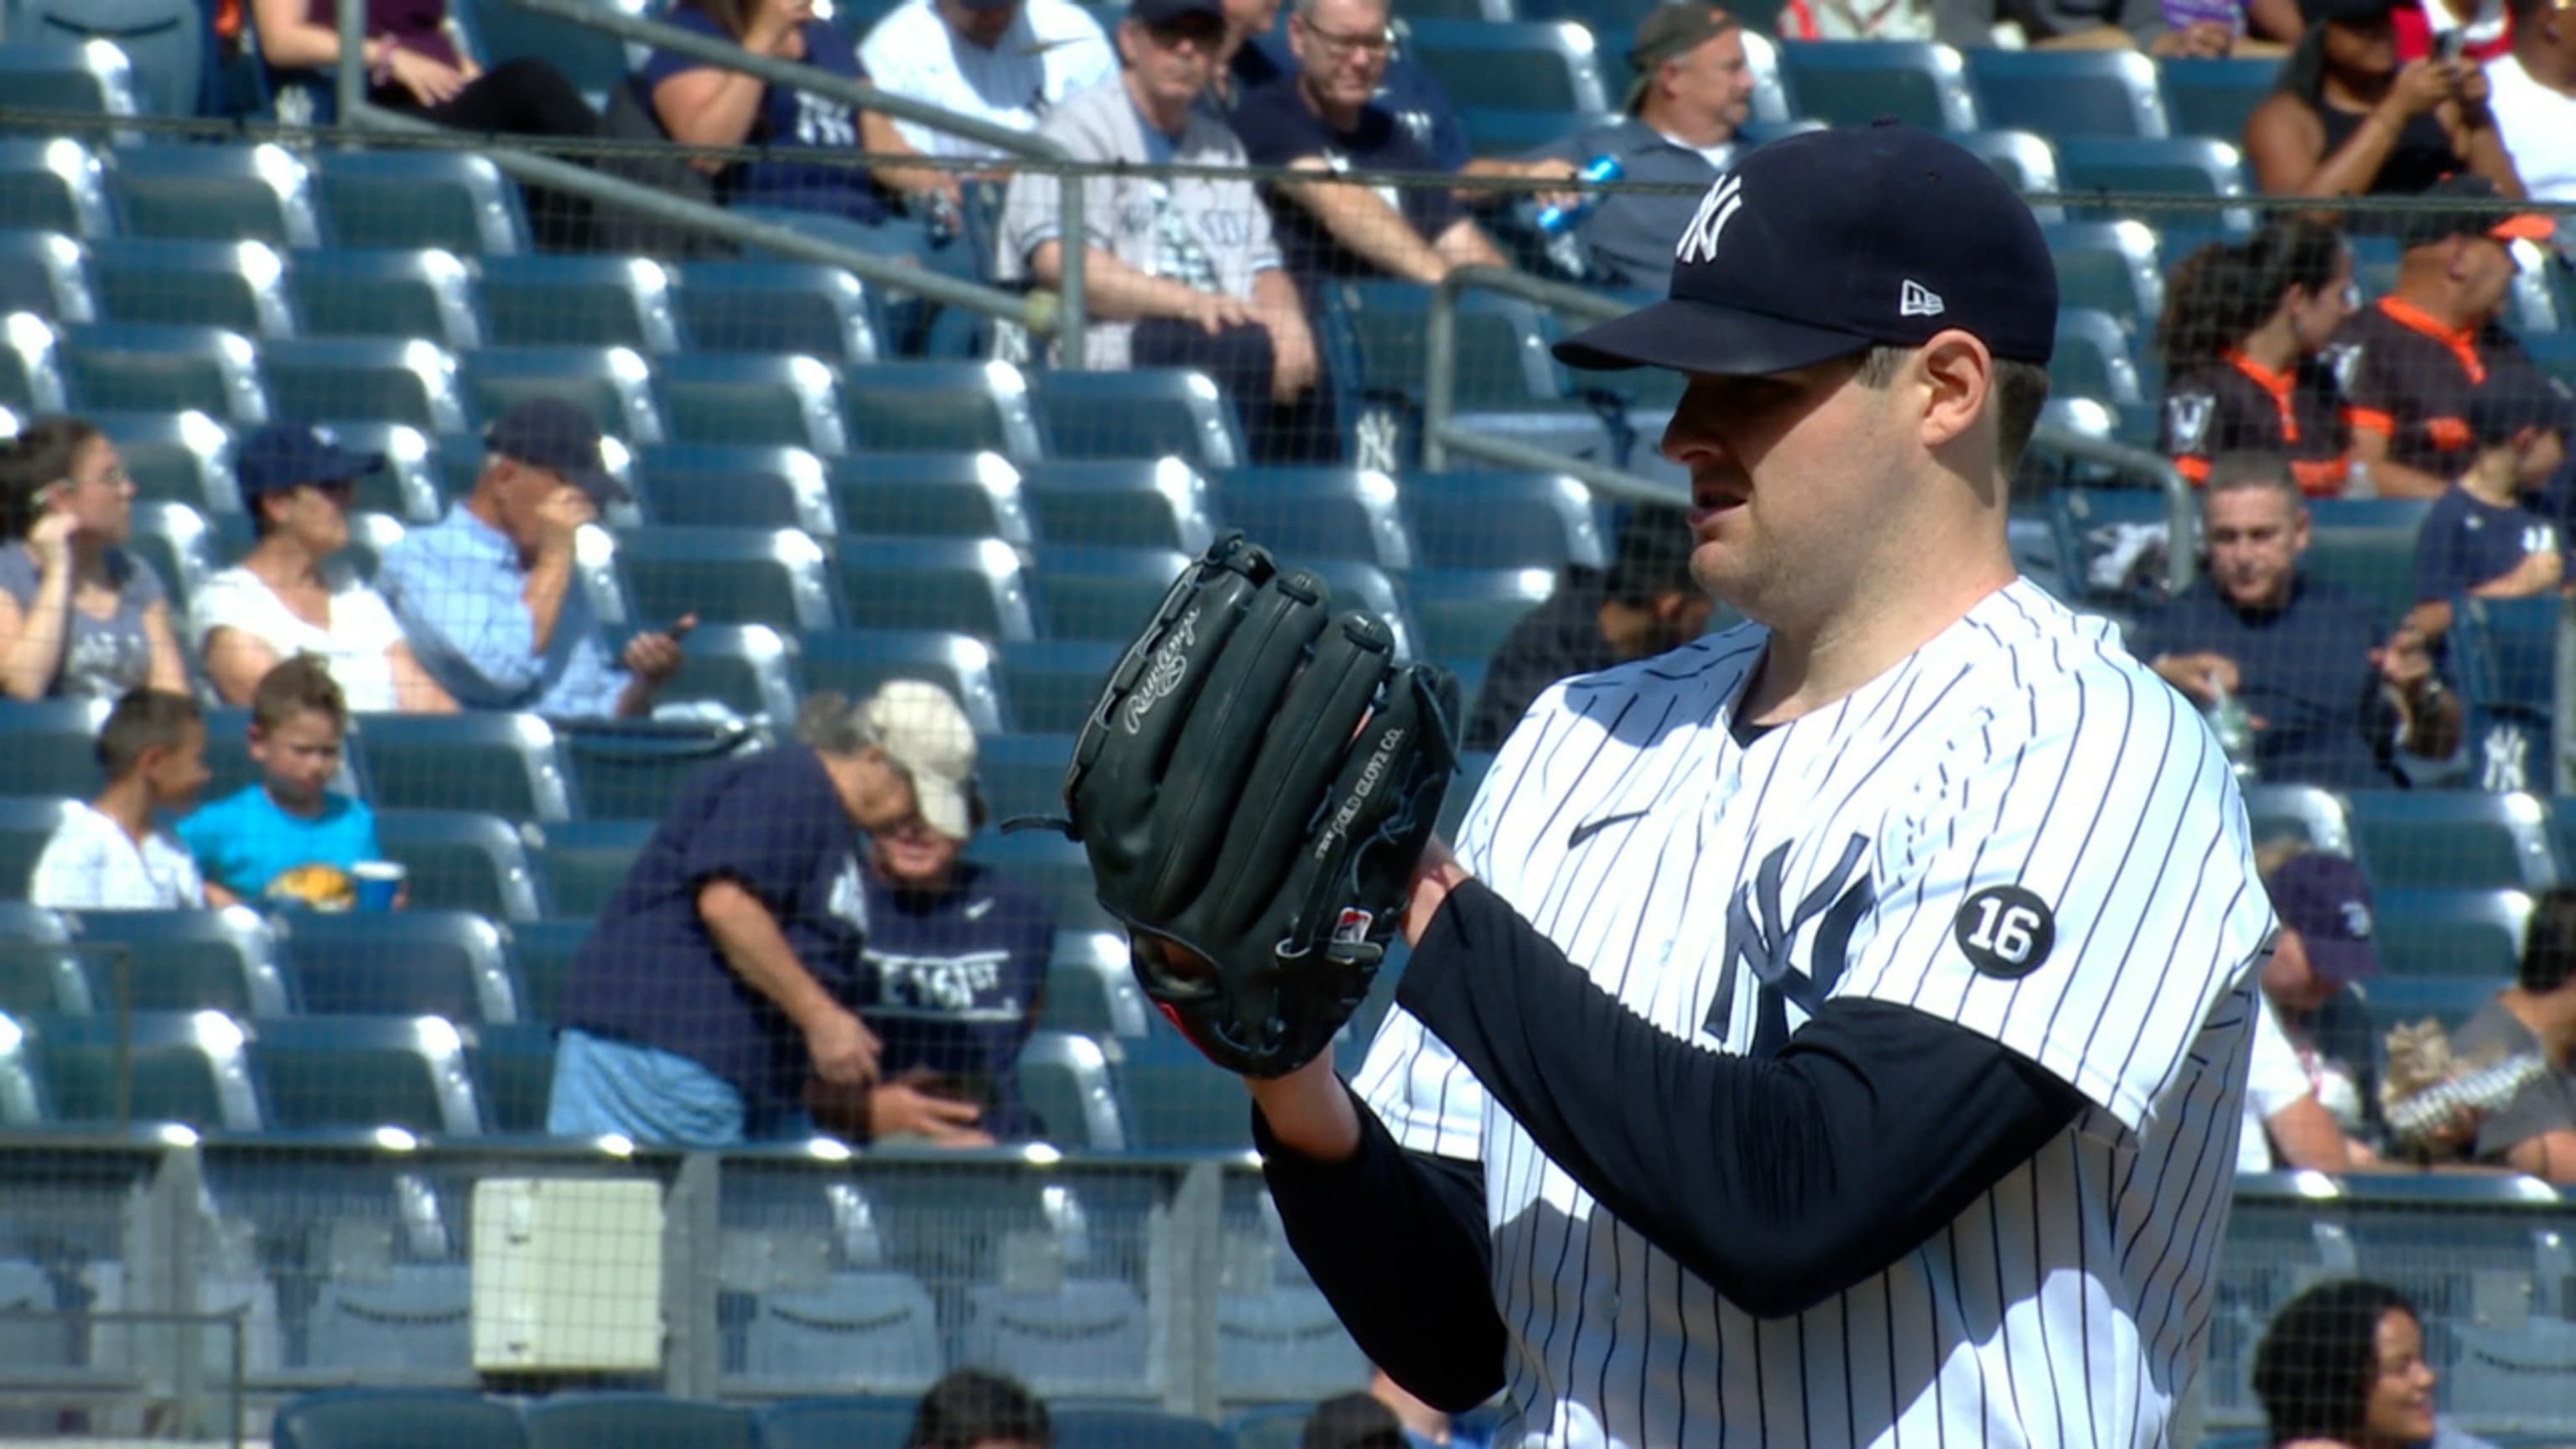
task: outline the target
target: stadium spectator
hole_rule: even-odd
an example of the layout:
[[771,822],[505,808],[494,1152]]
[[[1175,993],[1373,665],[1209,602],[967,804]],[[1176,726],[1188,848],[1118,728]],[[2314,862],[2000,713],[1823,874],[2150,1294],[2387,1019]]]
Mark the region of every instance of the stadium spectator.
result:
[[665,632],[638,632],[613,666],[599,620],[577,575],[576,536],[604,503],[629,498],[624,487],[602,469],[599,430],[580,410],[555,399],[534,399],[511,408],[487,430],[485,463],[469,496],[452,504],[439,523],[412,531],[381,559],[378,579],[423,668],[465,708],[527,710],[562,719],[626,718],[648,714],[655,692],[681,668],[681,643],[696,617],[686,615]]
[[2254,761],[2263,779],[2349,789],[2404,783],[2398,756],[2442,762],[2459,747],[2461,706],[2436,675],[2424,635],[2410,627],[2390,628],[2370,600],[2303,574],[2299,564],[2310,538],[2309,514],[2283,459],[2242,453],[2215,462],[2202,497],[2207,566],[2188,590],[2142,618],[2129,640],[2131,649],[2171,685],[2207,709],[2223,691],[2252,717]]
[[823,693],[808,699],[798,719],[798,745],[725,759],[686,782],[573,962],[556,1016],[560,1032],[548,1118],[548,1132],[570,1135],[622,1134],[635,1141],[713,1145],[811,1130],[802,1096],[809,1074],[843,1090],[879,1080],[880,1040],[848,1005],[859,987],[867,915],[861,833],[889,830],[923,813],[952,820],[972,782],[973,740],[954,711],[919,713]]
[[2425,1360],[2422,1320],[2410,1301],[2390,1287],[2364,1280],[2344,1279],[2316,1284],[2294,1297],[2275,1314],[2256,1350],[2252,1378],[2271,1444],[2288,1449],[2392,1449],[2434,1441],[2441,1431],[2434,1414],[2435,1373]]
[[2543,893],[2534,906],[2519,961],[2516,981],[2449,1035],[2453,1059],[2473,1068],[2527,1052],[2545,1057],[2550,1070],[2521,1089],[2509,1102],[2482,1115],[2475,1144],[2475,1156],[2554,1183],[2576,1182],[2576,887],[2558,885]]
[[1297,1449],[1413,1449],[1419,1441],[1409,1434],[1394,1412],[1369,1392],[1352,1392],[1319,1401],[1301,1428]]
[[1493,655],[1463,738],[1465,749],[1497,750],[1536,697],[1555,681],[1668,651],[1704,633],[1714,611],[1713,599],[1692,579],[1689,566],[1692,537],[1685,511],[1671,505],[1633,505],[1620,531],[1613,562],[1607,571],[1571,564],[1564,569],[1551,596],[1517,624]]
[[2098,49],[2141,48],[2159,56],[2221,58],[2230,52],[2237,32],[2234,24],[2192,16],[2179,26],[2168,22],[2164,0],[1933,0],[1935,39],[1959,48]]
[[[1038,1130],[1016,1088],[1014,1065],[1037,1020],[1055,930],[1051,911],[1040,895],[989,867],[960,859],[965,842],[985,824],[985,803],[970,781],[976,741],[956,701],[935,684],[898,680],[883,687],[869,703],[870,716],[908,718],[922,737],[943,740],[956,754],[968,787],[958,790],[916,774],[916,811],[870,832],[864,876],[867,930],[858,989],[851,1003],[878,1035],[880,1082],[866,1095],[865,1116],[844,1114],[862,1140],[916,1139],[943,1146],[978,1146],[1035,1136]],[[854,749],[856,740],[815,740],[822,748]],[[838,727],[855,731],[864,721],[845,714]]]
[[2170,279],[2157,337],[2169,382],[2161,410],[2159,447],[2194,484],[2206,482],[2213,457],[2240,451],[2284,456],[2303,495],[2327,498],[2342,493],[2348,473],[2349,429],[2341,413],[2339,391],[2320,353],[2352,309],[2353,261],[2335,230],[2311,218],[2276,220],[2241,242],[2211,241],[2185,257]]
[[1779,38],[1790,41],[1873,40],[1902,41],[1928,41],[1936,39],[1937,14],[1932,0],[1787,0],[1777,16]]
[[1663,193],[1617,190],[1605,193],[1576,229],[1588,281],[1615,288],[1644,291],[1662,287],[1670,270],[1674,241],[1684,232],[1705,189],[1734,161],[1738,130],[1749,118],[1754,82],[1745,51],[1742,27],[1729,12],[1701,0],[1685,0],[1657,7],[1639,25],[1628,59],[1634,75],[1620,119],[1589,127],[1536,153],[1579,169],[1605,156],[1619,162],[1622,181],[1690,188]]
[[453,712],[457,704],[418,663],[384,599],[339,556],[350,540],[349,514],[358,478],[382,465],[381,457],[347,452],[325,433],[304,425],[271,425],[243,442],[234,469],[257,541],[239,563],[209,578],[190,602],[192,619],[207,677],[226,704],[248,704],[279,661],[314,655],[357,712]]
[[[1294,287],[1282,269],[1269,218],[1250,182],[1199,175],[1165,177],[1105,168],[1086,177],[1085,283],[1090,315],[1086,358],[1090,368],[1187,367],[1209,371],[1234,397],[1256,459],[1269,462],[1330,461],[1340,453],[1338,429],[1315,338]],[[1218,0],[1137,0],[1116,30],[1123,71],[1117,78],[1072,97],[1052,112],[1041,131],[1083,162],[1225,167],[1243,164],[1243,147],[1223,121],[1197,103],[1210,84],[1226,23]],[[1064,239],[1057,234],[1057,176],[1021,171],[1009,183],[996,266],[1002,281],[1059,284]]]
[[2373,898],[2360,867],[2348,858],[2285,841],[2259,850],[2256,860],[2281,926],[2258,983],[2317,1098],[2344,1137],[2354,1167],[2377,1166],[2388,1139],[2380,1091],[2385,1048],[2357,985],[2379,974]]
[[1293,75],[1243,95],[1231,118],[1251,163],[1317,175],[1314,181],[1264,183],[1287,269],[1311,304],[1331,282],[1379,276],[1434,284],[1456,266],[1504,266],[1503,258],[1450,190],[1434,186],[1378,187],[1325,179],[1346,171],[1427,172],[1438,170],[1435,158],[1375,97],[1394,45],[1386,0],[1296,0],[1289,22],[1289,40],[1298,65]]
[[107,783],[91,802],[74,802],[36,860],[27,887],[27,900],[40,907],[68,910],[176,910],[205,908],[207,894],[197,866],[180,840],[157,826],[155,816],[188,810],[210,776],[203,760],[206,732],[196,704],[185,694],[138,686],[120,697],[100,729],[95,749]]
[[2576,11],[2550,0],[2513,0],[2513,31],[2510,53],[2486,65],[2491,91],[2488,106],[2518,175],[2534,199],[2561,203],[2576,202]]
[[373,813],[364,802],[328,788],[340,768],[349,712],[341,690],[323,659],[297,654],[276,665],[259,681],[251,702],[248,748],[262,779],[188,814],[176,828],[206,881],[206,896],[215,906],[262,900],[347,907],[355,899],[354,865],[381,857]]
[[2451,600],[2462,595],[2484,598],[2526,598],[2556,590],[2563,576],[2562,547],[2555,524],[2525,505],[2519,492],[2528,473],[2527,456],[2564,427],[2560,405],[2553,392],[2484,389],[2470,396],[2465,411],[2472,443],[2467,470],[2429,509],[2417,536],[2415,625],[2431,636],[2443,633],[2450,626]]
[[[2519,197],[2523,189],[2487,109],[2488,81],[2475,63],[2425,58],[2399,64],[2391,13],[2396,0],[2299,0],[2306,30],[2282,68],[2273,92],[2253,112],[2245,125],[2245,152],[2260,190],[2268,194],[2310,197],[2417,195],[2454,173],[2473,172],[2493,182],[2505,195]],[[2347,218],[2352,231],[2382,234],[2398,230],[2399,216],[2389,212],[2359,212]]]
[[964,1368],[951,1371],[927,1390],[919,1402],[905,1449],[1049,1449],[1054,1440],[1051,1419],[1044,1402],[1013,1377],[981,1369]]
[[[639,73],[638,86],[663,131],[673,141],[690,147],[762,147],[761,157],[721,164],[697,163],[713,176],[718,199],[723,205],[825,215],[872,228],[889,216],[877,188],[903,196],[935,192],[955,201],[959,184],[952,174],[927,166],[860,166],[858,156],[912,155],[914,148],[886,117],[673,52],[655,50]],[[813,14],[811,0],[680,0],[663,19],[677,28],[739,44],[748,51],[806,65],[852,80],[867,79],[847,38]]]
[[2322,1104],[2302,1062],[2282,1026],[2268,996],[2258,998],[2259,1016],[2253,1046],[2238,1148],[2237,1172],[2243,1173],[2306,1170],[2339,1174],[2351,1171],[2357,1159],[2356,1148]]
[[0,444],[0,684],[10,698],[117,697],[140,686],[181,694],[190,688],[166,590],[150,563],[121,547],[131,534],[134,488],[113,446],[95,427],[72,417],[31,421],[15,438]]
[[[1017,130],[1035,132],[1051,110],[1070,95],[1113,77],[1117,59],[1098,21],[1071,0],[904,0],[874,25],[857,49],[861,69],[880,89]],[[927,156],[993,161],[1001,155],[982,143],[898,119],[892,126],[912,150]]]
[[[2544,215],[2504,213],[2496,189],[2482,177],[2455,177],[2437,184],[2433,191],[2461,206],[2415,212],[2406,217],[2399,271],[2392,292],[2347,319],[2326,352],[2344,392],[2355,465],[2368,468],[2371,489],[2384,496],[2437,497],[2467,468],[2471,446],[2466,414],[2469,396],[2491,388],[2547,392],[2549,385],[2500,318],[2518,264],[2510,247],[2517,240],[2545,241],[2555,228]],[[2525,457],[2521,485],[2537,488],[2565,457],[2554,434]]]
[[2510,0],[2409,0],[2392,13],[2398,56],[2401,62],[2451,51],[2466,62],[2489,66],[2511,52],[2515,26]]

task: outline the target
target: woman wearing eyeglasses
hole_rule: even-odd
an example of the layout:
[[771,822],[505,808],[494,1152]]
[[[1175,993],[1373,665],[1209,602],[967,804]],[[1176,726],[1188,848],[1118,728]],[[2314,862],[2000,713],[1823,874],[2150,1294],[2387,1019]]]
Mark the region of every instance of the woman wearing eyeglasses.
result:
[[120,547],[130,535],[133,487],[112,444],[94,426],[73,417],[37,419],[0,448],[0,688],[20,701],[50,697],[117,698],[138,685],[184,695],[189,685],[163,582],[147,562]]

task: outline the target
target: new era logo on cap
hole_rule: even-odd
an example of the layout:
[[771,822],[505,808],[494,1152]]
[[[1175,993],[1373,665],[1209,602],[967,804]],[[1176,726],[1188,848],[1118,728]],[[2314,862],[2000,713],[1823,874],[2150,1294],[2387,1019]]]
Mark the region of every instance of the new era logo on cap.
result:
[[1945,303],[1939,295],[1912,279],[1902,280],[1899,308],[1899,316],[1938,316],[1945,310]]

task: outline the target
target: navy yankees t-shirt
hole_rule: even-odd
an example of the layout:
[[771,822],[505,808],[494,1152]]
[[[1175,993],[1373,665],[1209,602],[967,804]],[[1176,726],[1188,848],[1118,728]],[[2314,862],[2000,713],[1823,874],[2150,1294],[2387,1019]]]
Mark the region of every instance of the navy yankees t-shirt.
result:
[[2529,555],[2557,551],[2556,527],[2534,511],[2517,505],[2497,506],[2472,497],[2465,489],[2454,486],[2431,505],[2421,526],[2417,541],[2416,596],[2419,600],[2445,600],[2510,574]]
[[[774,85],[764,85],[757,117],[742,145],[769,148],[773,155],[728,165],[715,179],[720,198],[725,205],[771,207],[831,213],[870,224],[887,216],[864,165],[827,163],[798,157],[799,150],[834,151],[846,162],[862,154],[855,111],[840,102]],[[853,80],[866,80],[850,41],[826,22],[815,20],[803,25],[804,63]],[[638,96],[649,108],[653,91],[662,82],[690,70],[707,68],[707,62],[668,51],[654,51],[637,76]],[[711,16],[693,6],[678,6],[663,17],[665,23],[715,39],[732,40]]]
[[2221,596],[2205,574],[2183,593],[2140,620],[2129,641],[2135,657],[2151,664],[2160,656],[2212,652],[2234,660],[2241,676],[2240,703],[2264,724],[2254,735],[2256,763],[2265,782],[2377,789],[2401,782],[2385,762],[2397,717],[2382,695],[2369,653],[2387,640],[2390,629],[2373,600],[2305,577],[2296,581],[2287,607],[2277,610],[2246,610]]
[[903,890],[871,868],[865,871],[867,926],[863,971],[850,1003],[881,1041],[881,1072],[888,1079],[923,1070],[943,1079],[935,1089],[985,1107],[979,1126],[1001,1140],[1030,1137],[1042,1127],[1031,1120],[1015,1089],[1014,1062],[1032,1030],[1053,942],[1054,924],[1048,905],[1035,891],[982,865],[961,862],[951,889],[936,894]]
[[700,1063],[740,1091],[753,1121],[797,1102],[810,1064],[801,1033],[780,1009],[745,982],[723,957],[696,910],[699,890],[717,879],[733,880],[770,912],[802,966],[836,999],[850,1000],[858,981],[865,909],[858,834],[814,751],[794,746],[720,762],[696,774],[685,785],[578,954],[562,993],[557,1024],[675,1053]]
[[[1311,109],[1293,81],[1284,81],[1245,94],[1231,119],[1253,165],[1281,167],[1319,156],[1335,171],[1434,171],[1440,169],[1428,148],[1412,136],[1392,112],[1375,103],[1363,108],[1352,130],[1337,131]],[[1310,300],[1318,283],[1383,277],[1385,273],[1337,241],[1304,206],[1264,187],[1285,266]],[[1376,189],[1426,243],[1434,242],[1466,213],[1445,186],[1410,186]]]

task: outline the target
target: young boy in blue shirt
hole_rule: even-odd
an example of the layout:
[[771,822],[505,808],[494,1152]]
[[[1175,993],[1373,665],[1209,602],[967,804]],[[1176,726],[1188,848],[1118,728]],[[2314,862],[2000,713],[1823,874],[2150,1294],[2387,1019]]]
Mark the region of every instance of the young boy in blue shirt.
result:
[[327,788],[339,769],[349,716],[343,694],[320,659],[303,654],[272,667],[253,694],[248,750],[265,778],[186,816],[177,829],[204,871],[210,902],[221,904],[266,898],[325,909],[348,909],[354,902],[353,865],[381,856],[374,819],[368,805]]
[[2428,510],[2418,536],[2415,621],[2430,636],[2448,628],[2452,600],[2464,594],[2484,598],[2525,598],[2558,587],[2564,571],[2556,526],[2525,504],[2517,480],[2530,453],[2564,426],[2555,392],[2539,388],[2488,386],[2471,395],[2464,418],[2473,444],[2466,470]]

